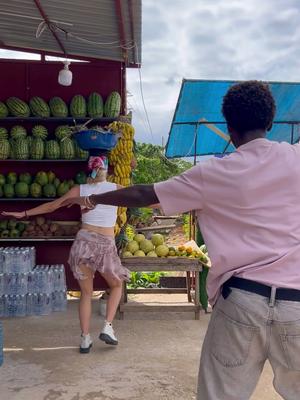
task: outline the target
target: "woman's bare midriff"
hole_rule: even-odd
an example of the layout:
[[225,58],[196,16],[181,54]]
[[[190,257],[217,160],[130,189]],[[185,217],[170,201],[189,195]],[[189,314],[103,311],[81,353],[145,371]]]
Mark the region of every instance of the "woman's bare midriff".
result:
[[94,232],[104,235],[114,237],[114,227],[104,227],[96,226],[84,223],[83,223],[81,227],[81,229],[83,229]]

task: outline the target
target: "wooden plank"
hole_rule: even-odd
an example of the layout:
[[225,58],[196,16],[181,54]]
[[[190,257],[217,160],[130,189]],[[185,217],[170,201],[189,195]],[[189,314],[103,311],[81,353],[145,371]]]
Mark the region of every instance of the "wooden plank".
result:
[[166,258],[159,257],[155,258],[149,257],[123,257],[122,260],[122,264],[127,268],[133,271],[196,271],[202,271],[202,265],[198,259],[195,259],[183,257],[164,257]]
[[175,220],[180,217],[178,216],[153,216],[154,219],[163,219],[161,220],[166,219],[171,219]]
[[169,230],[175,228],[176,226],[175,224],[172,224],[168,225],[158,225],[146,227],[140,228],[136,228],[136,231],[140,232],[144,232],[159,231],[169,229]]
[[127,289],[127,293],[130,294],[185,294],[187,293],[187,289],[183,288],[139,288],[135,289]]
[[160,303],[156,304],[152,303],[128,303],[120,305],[120,313],[129,312],[195,312],[200,311],[200,306],[197,306],[189,304],[179,303],[180,304]]

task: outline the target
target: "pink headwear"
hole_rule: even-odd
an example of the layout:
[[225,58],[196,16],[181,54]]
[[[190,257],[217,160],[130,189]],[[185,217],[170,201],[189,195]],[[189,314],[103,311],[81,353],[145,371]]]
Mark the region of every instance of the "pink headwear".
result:
[[92,156],[89,158],[88,165],[88,169],[92,171],[95,170],[102,169],[107,170],[108,168],[108,160],[106,156]]

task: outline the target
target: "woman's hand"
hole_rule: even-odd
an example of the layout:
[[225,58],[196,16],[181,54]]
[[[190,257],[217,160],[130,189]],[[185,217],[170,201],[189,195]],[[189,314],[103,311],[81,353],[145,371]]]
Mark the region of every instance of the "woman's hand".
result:
[[3,211],[2,210],[1,215],[11,217],[18,219],[23,218],[25,218],[25,212],[9,212]]

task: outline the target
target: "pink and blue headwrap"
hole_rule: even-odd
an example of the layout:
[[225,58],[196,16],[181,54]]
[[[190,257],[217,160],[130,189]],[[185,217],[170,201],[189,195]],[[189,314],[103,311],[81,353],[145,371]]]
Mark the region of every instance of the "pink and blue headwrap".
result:
[[99,169],[103,169],[107,171],[108,169],[108,158],[105,156],[91,156],[89,159],[88,164],[88,168],[91,172],[91,177],[94,178],[95,178]]

